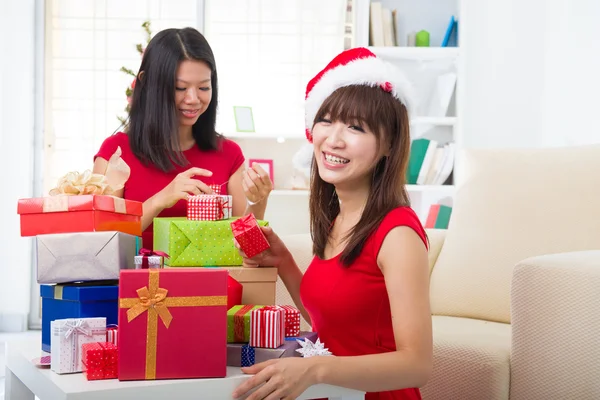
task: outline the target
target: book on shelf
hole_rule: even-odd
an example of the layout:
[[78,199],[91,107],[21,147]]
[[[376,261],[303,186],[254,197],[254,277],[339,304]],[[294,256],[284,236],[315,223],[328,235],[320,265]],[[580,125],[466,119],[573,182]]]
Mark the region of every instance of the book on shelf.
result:
[[370,3],[370,42],[372,46],[379,47],[384,47],[397,46],[396,29],[396,12],[382,6],[382,3],[378,1],[374,1]]
[[458,47],[458,22],[454,16],[451,16],[446,32],[441,44],[441,47]]
[[435,140],[424,138],[420,138],[412,141],[408,166],[407,171],[407,183],[419,185],[444,185],[452,173],[454,164],[455,144],[450,142],[442,146]]
[[428,215],[424,227],[427,229],[446,229],[448,228],[451,215],[452,211],[452,207],[446,205],[438,204],[434,204],[430,206]]

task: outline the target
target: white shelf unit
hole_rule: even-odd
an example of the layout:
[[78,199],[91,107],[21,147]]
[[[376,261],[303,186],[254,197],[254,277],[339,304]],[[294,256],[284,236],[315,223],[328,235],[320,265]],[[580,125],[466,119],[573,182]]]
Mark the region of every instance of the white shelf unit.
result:
[[[354,16],[354,44],[358,47],[366,47],[378,56],[402,69],[413,84],[415,90],[416,112],[411,121],[411,139],[422,137],[437,141],[439,146],[453,141],[456,150],[461,149],[460,136],[460,98],[457,94],[460,72],[462,51],[459,40],[458,47],[440,47],[452,15],[460,23],[459,7],[461,0],[352,0]],[[396,12],[395,27],[397,46],[375,47],[370,45],[370,4],[375,1],[379,1],[383,7]],[[437,203],[451,205],[455,189],[454,185],[408,185],[407,189],[410,195],[413,207],[423,222],[425,222],[430,206]],[[441,115],[432,102],[432,94],[436,92],[436,77],[448,72],[456,74],[456,83],[446,112]],[[409,32],[415,32],[426,29],[430,34],[430,47],[407,47],[407,37]],[[453,170],[453,179],[456,175],[456,161]]]

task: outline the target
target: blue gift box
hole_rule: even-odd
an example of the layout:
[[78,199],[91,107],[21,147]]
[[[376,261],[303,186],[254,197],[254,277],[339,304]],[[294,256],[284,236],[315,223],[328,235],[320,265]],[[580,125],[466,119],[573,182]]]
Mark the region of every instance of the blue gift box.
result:
[[118,287],[117,283],[107,284],[89,283],[79,283],[55,285],[41,285],[40,289],[42,300],[42,350],[50,353],[50,325],[53,320],[69,318],[81,318],[106,317],[106,324],[117,324],[118,318]]

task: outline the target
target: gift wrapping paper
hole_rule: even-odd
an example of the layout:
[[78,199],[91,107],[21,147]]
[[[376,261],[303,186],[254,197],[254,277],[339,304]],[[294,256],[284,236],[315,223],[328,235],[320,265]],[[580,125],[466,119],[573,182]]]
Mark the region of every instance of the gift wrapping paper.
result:
[[268,306],[258,309],[253,309],[250,313],[250,336],[249,345],[253,347],[270,348],[277,348],[283,344],[285,337],[285,311],[277,306]]
[[135,269],[134,260],[136,245],[136,236],[114,231],[103,231],[40,235],[36,237],[35,242],[37,257],[37,283],[60,283],[82,281],[117,280],[121,269]]
[[228,310],[227,315],[227,343],[248,343],[250,339],[250,312],[255,309],[259,309],[265,307],[262,305],[236,305]]
[[69,319],[55,320],[51,322],[51,370],[59,374],[82,372],[83,368],[81,348],[84,343],[103,342],[106,336],[106,318],[82,318],[80,319]]
[[[169,258],[165,260],[165,265],[173,267],[227,266],[242,266],[242,259],[233,241],[233,236],[230,224],[232,220],[208,221],[192,221],[184,217],[174,217],[170,218],[155,218],[153,223],[154,235],[154,249],[169,254]],[[265,221],[259,221],[260,225],[265,226],[269,223]]]
[[216,269],[146,269],[122,271],[119,288],[119,311],[118,334],[119,359],[118,376],[119,380],[142,380],[188,378],[226,377],[227,297],[227,271]]
[[313,332],[302,332],[293,338],[287,338],[282,345],[274,349],[266,348],[255,348],[247,344],[235,343],[227,343],[227,365],[234,367],[243,367],[250,366],[256,363],[260,363],[268,360],[286,357],[301,357],[301,354],[295,351],[301,347],[297,341],[307,338],[314,342],[317,338],[317,333]]
[[147,249],[140,249],[139,255],[135,256],[134,259],[135,269],[164,268],[164,259],[169,257],[167,253],[162,252],[158,251],[154,251]]
[[231,227],[234,237],[247,257],[251,258],[269,248],[270,246],[266,238],[261,230],[257,221],[253,214],[250,214],[239,218],[231,222]]
[[96,342],[94,343],[86,343],[82,345],[82,357],[83,371],[86,376],[87,380],[117,379],[118,358],[118,352],[117,348],[113,343],[105,342]]
[[116,325],[107,325],[106,332],[106,342],[107,342],[111,343],[118,347],[118,326]]
[[296,308],[292,306],[287,305],[283,305],[279,306],[285,311],[285,337],[294,337],[298,335],[300,331],[300,311]]
[[17,210],[20,217],[21,236],[34,236],[44,234],[103,231],[118,231],[137,236],[141,236],[142,231],[141,227],[142,203],[112,196],[102,195],[59,195],[47,197],[19,199]]
[[224,207],[224,196],[216,195],[207,195],[202,195],[188,196],[187,209],[187,219],[195,221],[213,221],[222,220],[225,218]]

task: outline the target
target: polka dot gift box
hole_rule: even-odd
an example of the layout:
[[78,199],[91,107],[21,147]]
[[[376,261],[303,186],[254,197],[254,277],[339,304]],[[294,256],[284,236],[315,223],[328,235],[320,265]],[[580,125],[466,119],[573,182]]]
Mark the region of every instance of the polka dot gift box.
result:
[[[154,250],[168,253],[171,258],[165,259],[165,265],[172,267],[226,266],[242,266],[242,259],[234,244],[231,223],[236,219],[228,219],[216,221],[195,221],[189,220],[185,217],[174,217],[172,218],[155,218],[153,223],[154,235]],[[268,221],[257,221],[260,226],[268,226]]]
[[231,228],[234,236],[243,251],[248,258],[251,258],[268,249],[270,246],[266,238],[262,232],[256,219],[253,214],[250,214],[231,222]]

